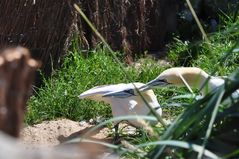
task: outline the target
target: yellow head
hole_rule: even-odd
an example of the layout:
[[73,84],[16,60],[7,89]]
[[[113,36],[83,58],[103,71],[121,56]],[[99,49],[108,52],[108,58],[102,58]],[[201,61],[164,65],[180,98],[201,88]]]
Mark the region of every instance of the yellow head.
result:
[[176,68],[171,68],[164,71],[155,79],[149,82],[145,85],[140,88],[141,91],[143,91],[157,87],[168,86],[185,86],[187,82],[187,84],[191,87],[198,88],[200,88],[205,81],[208,77],[209,76],[206,72],[199,68],[195,67],[174,67]]

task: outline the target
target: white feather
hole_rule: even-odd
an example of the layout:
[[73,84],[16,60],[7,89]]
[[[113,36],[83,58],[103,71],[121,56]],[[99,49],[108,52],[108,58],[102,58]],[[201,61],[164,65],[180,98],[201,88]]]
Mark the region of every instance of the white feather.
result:
[[128,107],[129,105],[129,110],[133,110],[138,103],[134,100],[129,100],[129,104]]
[[81,94],[80,94],[79,98],[81,99],[91,96],[97,95],[101,96],[107,93],[113,92],[127,90],[125,89],[130,89],[134,88],[134,87],[132,83],[128,84],[120,83],[122,84],[109,85],[105,85],[93,87],[92,89],[86,91]]
[[209,84],[211,87],[211,89],[214,89],[224,84],[225,82],[225,80],[223,78],[219,77],[211,77],[210,81],[209,79]]
[[[219,77],[213,77],[210,81],[211,84],[214,89],[224,84],[225,82],[225,78],[228,78],[226,77],[223,78]],[[232,102],[232,100],[235,100],[235,99],[238,100],[239,96],[239,90],[236,90],[236,91],[232,93],[231,97],[233,98],[231,99],[232,98],[228,98],[222,103],[224,104],[228,104]]]

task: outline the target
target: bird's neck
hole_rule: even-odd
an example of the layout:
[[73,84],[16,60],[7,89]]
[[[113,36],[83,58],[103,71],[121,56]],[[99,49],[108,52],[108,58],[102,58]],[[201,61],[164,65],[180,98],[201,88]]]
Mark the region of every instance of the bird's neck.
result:
[[[223,80],[221,79],[215,80],[215,77],[209,75],[205,72],[201,70],[200,72],[191,72],[187,74],[184,74],[183,77],[187,83],[191,88],[194,88],[199,89],[201,94],[204,95],[205,95],[223,83]],[[182,83],[185,87],[185,83],[186,82]]]
[[204,96],[206,93],[206,92],[210,91],[211,87],[210,80],[210,78],[208,82],[208,78],[210,77],[206,72],[202,71],[201,70],[200,74],[195,75],[193,79],[192,77],[189,83],[190,87],[196,88],[200,90],[200,91]]
[[197,89],[200,89],[200,92],[203,94],[201,95],[205,95],[214,89],[215,85],[214,87],[214,82],[213,84],[211,78],[213,78],[213,77],[208,75],[205,79],[204,77],[200,84],[200,87]]

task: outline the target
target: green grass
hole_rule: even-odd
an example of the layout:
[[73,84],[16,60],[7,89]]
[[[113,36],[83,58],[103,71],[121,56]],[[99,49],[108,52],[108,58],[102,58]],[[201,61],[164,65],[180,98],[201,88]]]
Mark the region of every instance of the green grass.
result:
[[235,22],[231,22],[230,17],[229,20],[224,18],[224,22],[228,26],[221,26],[221,29],[217,32],[209,35],[210,44],[200,41],[193,42],[185,41],[180,41],[179,37],[175,37],[174,42],[169,45],[169,49],[168,60],[175,66],[192,66],[199,67],[205,70],[206,72],[211,73],[216,69],[216,75],[223,76],[227,76],[236,69],[239,65],[239,55],[238,51],[233,53],[221,64],[219,64],[220,59],[222,59],[229,50],[234,47],[235,43],[238,41],[239,33],[238,24],[239,26],[239,21],[238,17]]
[[[56,118],[67,118],[78,121],[93,118],[99,116],[107,118],[111,117],[111,111],[109,106],[103,103],[100,103],[89,100],[80,100],[78,97],[81,93],[91,88],[99,85],[123,83],[128,83],[129,81],[117,63],[112,58],[104,47],[99,47],[93,51],[91,51],[89,57],[85,58],[81,52],[70,52],[64,61],[62,68],[56,71],[53,76],[44,81],[44,87],[38,89],[34,96],[31,97],[28,103],[28,112],[26,118],[26,122],[29,124],[37,123],[44,120],[48,120]],[[128,66],[124,65],[127,74],[130,75],[133,80],[137,82],[146,82],[156,77],[165,67],[161,66],[149,59],[145,59],[140,64],[140,66]]]

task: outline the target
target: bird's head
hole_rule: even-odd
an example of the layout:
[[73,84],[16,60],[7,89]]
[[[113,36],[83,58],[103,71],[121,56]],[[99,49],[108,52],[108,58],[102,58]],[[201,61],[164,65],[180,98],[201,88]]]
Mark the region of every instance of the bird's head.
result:
[[160,87],[169,86],[185,86],[185,84],[187,84],[191,87],[198,88],[203,84],[208,77],[208,75],[206,72],[199,68],[195,67],[174,67],[176,68],[171,68],[166,70],[161,73],[158,77],[144,85],[145,86],[140,87],[140,91],[145,91],[149,89]]

